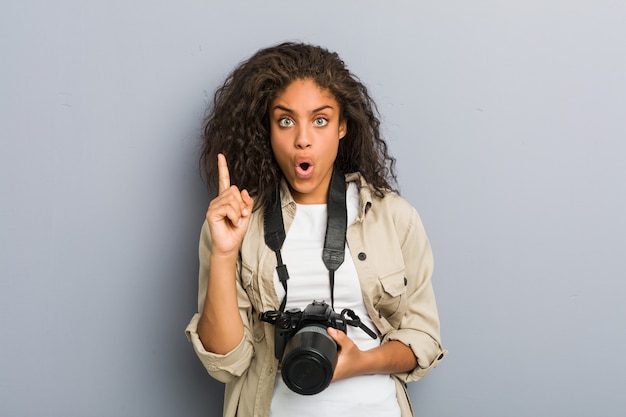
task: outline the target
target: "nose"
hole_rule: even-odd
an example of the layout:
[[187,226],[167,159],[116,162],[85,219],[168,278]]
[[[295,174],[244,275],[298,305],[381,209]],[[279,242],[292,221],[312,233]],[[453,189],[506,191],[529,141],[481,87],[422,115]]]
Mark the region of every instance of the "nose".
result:
[[298,129],[296,134],[295,143],[296,148],[301,149],[309,148],[312,144],[312,136],[310,131],[311,127],[307,126],[305,124],[301,124]]

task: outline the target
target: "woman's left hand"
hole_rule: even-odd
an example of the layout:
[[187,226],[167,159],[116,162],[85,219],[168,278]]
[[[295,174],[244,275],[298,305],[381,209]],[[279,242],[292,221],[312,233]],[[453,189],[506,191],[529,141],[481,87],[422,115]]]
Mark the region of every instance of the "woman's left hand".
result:
[[360,374],[359,365],[362,365],[362,357],[363,351],[361,351],[351,338],[350,338],[343,332],[330,327],[327,330],[329,335],[333,338],[338,345],[338,360],[333,377],[332,382],[342,379],[348,378]]
[[412,371],[418,364],[417,359],[410,348],[397,340],[392,340],[374,348],[364,351],[360,350],[353,340],[348,337],[345,333],[336,329],[329,327],[327,330],[328,334],[333,338],[338,345],[338,359],[332,381],[336,381],[354,376],[368,374],[391,374]]

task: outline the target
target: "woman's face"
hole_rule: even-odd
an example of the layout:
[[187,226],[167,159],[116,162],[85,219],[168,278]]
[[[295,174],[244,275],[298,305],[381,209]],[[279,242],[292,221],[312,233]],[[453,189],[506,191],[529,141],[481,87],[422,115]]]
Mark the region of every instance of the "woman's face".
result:
[[325,204],[334,162],[338,151],[339,141],[346,135],[346,123],[339,121],[340,108],[330,91],[320,88],[312,79],[301,79],[293,81],[271,104],[269,109],[271,144],[274,155],[290,187],[294,200],[301,204]]

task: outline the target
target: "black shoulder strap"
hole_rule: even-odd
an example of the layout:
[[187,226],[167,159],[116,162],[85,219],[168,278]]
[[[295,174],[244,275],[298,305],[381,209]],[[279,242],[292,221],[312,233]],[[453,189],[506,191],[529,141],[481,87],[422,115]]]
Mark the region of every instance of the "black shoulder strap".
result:
[[334,169],[329,189],[329,193],[327,201],[327,226],[322,257],[324,263],[329,272],[329,277],[331,296],[331,305],[334,309],[334,284],[335,278],[334,273],[344,261],[347,226],[346,189],[345,181],[345,177],[339,173],[337,169]]
[[[347,224],[346,189],[344,175],[335,167],[332,174],[327,203],[327,226],[322,259],[329,272],[329,278],[331,293],[331,306],[334,306],[334,273],[344,261]],[[282,212],[280,190],[279,186],[272,198],[266,205],[264,213],[264,236],[266,245],[275,252],[277,259],[277,273],[280,281],[285,291],[285,296],[281,302],[280,311],[284,311],[287,298],[287,281],[289,277],[286,265],[284,265],[280,251],[286,237]]]
[[289,277],[286,265],[283,264],[281,253],[282,246],[286,237],[282,212],[280,193],[280,185],[276,190],[272,199],[266,205],[264,213],[264,237],[266,245],[275,252],[277,259],[277,265],[276,269],[278,274],[279,279],[285,291],[285,295],[280,306],[280,311],[284,311],[287,297],[287,281]]

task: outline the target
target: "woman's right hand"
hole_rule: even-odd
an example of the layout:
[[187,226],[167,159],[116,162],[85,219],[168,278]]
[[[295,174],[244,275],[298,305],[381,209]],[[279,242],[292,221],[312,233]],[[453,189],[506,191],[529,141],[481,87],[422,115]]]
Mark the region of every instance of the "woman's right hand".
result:
[[209,275],[207,285],[207,293],[202,313],[198,323],[198,334],[201,341],[206,350],[218,354],[225,354],[231,351],[241,342],[244,332],[244,325],[239,312],[236,283],[236,263],[239,249],[249,224],[254,201],[246,190],[240,191],[237,186],[231,185],[229,172],[226,160],[224,155],[218,154],[218,195],[210,202],[206,215],[211,237]]
[[240,191],[238,187],[230,184],[230,177],[226,159],[223,154],[218,154],[218,195],[210,203],[206,215],[211,235],[212,246],[211,251],[212,255],[225,257],[236,256],[249,224],[251,214],[254,202],[246,190]]

